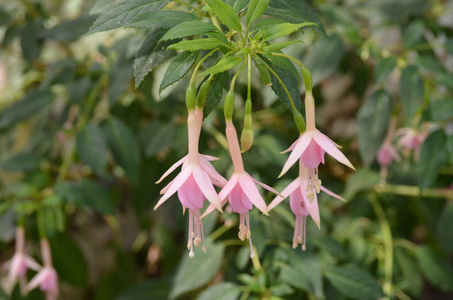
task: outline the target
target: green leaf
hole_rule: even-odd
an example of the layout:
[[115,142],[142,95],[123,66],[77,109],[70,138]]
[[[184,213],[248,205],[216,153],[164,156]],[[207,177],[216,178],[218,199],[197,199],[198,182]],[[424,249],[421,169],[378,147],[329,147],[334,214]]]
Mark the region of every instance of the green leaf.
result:
[[137,184],[139,180],[139,173],[141,156],[139,150],[139,145],[133,133],[125,123],[119,119],[112,117],[108,119],[108,120],[104,129],[106,133],[108,142],[116,160],[120,166],[124,169],[126,176],[132,183]]
[[171,292],[169,298],[174,299],[185,293],[199,288],[208,283],[215,275],[221,266],[224,250],[224,246],[221,244],[215,244],[208,240],[207,239],[206,248],[207,252],[205,254],[201,251],[196,251],[194,258],[190,258],[187,254],[183,259],[176,274]]
[[204,291],[198,296],[197,300],[209,300],[213,299],[220,300],[234,300],[238,299],[238,298],[241,293],[241,288],[237,285],[233,283],[227,282],[223,282],[216,285],[210,287]]
[[224,43],[219,40],[215,38],[206,38],[202,39],[182,41],[178,43],[170,45],[168,49],[182,50],[187,51],[210,50],[218,47],[222,45],[224,45]]
[[118,296],[115,300],[151,300],[149,299],[158,300],[167,300],[170,288],[169,282],[165,280],[151,280],[135,285],[127,289]]
[[251,0],[249,6],[247,10],[247,16],[246,21],[247,19],[247,25],[256,20],[263,14],[269,4],[270,0]]
[[445,207],[438,221],[437,226],[437,235],[439,242],[445,251],[449,253],[453,253],[453,230],[452,232],[453,224],[453,203],[445,204]]
[[264,37],[263,41],[268,41],[287,36],[295,32],[301,28],[308,26],[317,26],[317,24],[313,22],[305,22],[303,23],[295,24],[289,23],[285,23],[277,24],[269,28],[266,33]]
[[195,16],[189,13],[180,11],[152,11],[138,15],[127,24],[126,27],[139,28],[169,28],[174,27],[182,23],[190,21],[197,20]]
[[409,66],[403,70],[401,74],[400,85],[401,100],[403,104],[403,107],[409,122],[411,122],[413,116],[422,104],[423,102],[424,93],[423,82],[417,67],[413,66]]
[[325,29],[319,17],[312,7],[304,0],[271,0],[269,5],[264,14],[272,16],[286,21],[287,22],[292,23],[313,22],[318,24],[318,27],[314,27],[314,29],[323,34],[325,34]]
[[453,119],[453,98],[449,98],[451,99],[441,99],[443,100],[437,99],[432,99],[429,104],[430,105],[430,109],[431,117],[433,121],[440,122]]
[[66,234],[58,234],[50,240],[52,255],[52,261],[60,279],[78,287],[86,287],[88,284],[88,268],[87,263],[80,249],[74,241]]
[[166,88],[171,85],[183,78],[189,71],[197,60],[199,53],[198,51],[191,52],[186,51],[179,54],[172,60],[167,69],[160,85],[159,92],[160,93]]
[[76,142],[77,150],[82,160],[94,170],[97,174],[105,176],[107,174],[105,168],[106,168],[108,155],[107,150],[107,143],[103,132],[99,126],[95,124],[90,123],[77,134]]
[[204,112],[204,118],[205,118],[213,111],[215,107],[222,98],[224,88],[227,83],[227,80],[229,77],[227,72],[222,73],[216,74],[212,80],[211,87],[207,97],[203,112]]
[[15,103],[11,106],[4,110],[0,115],[0,130],[10,127],[14,126],[17,122],[23,121],[31,117],[36,114],[50,105],[54,98],[54,95],[50,91],[46,90],[40,90],[38,91],[30,92],[21,100]]
[[299,41],[295,40],[297,41],[292,41],[276,43],[265,46],[263,49],[266,52],[276,52],[290,45],[297,43],[302,43],[302,41]]
[[397,265],[401,271],[401,275],[402,281],[398,283],[398,288],[406,291],[416,298],[420,298],[423,286],[422,277],[419,270],[414,257],[405,249],[399,248],[395,248],[395,261]]
[[438,254],[433,250],[427,246],[422,246],[417,249],[416,254],[421,269],[424,275],[429,282],[436,287],[444,291],[450,292],[453,291],[453,267],[449,261]]
[[388,95],[383,91],[377,91],[369,97],[359,111],[358,116],[358,137],[360,154],[365,166],[369,166],[374,161],[387,132],[387,125],[390,120],[392,108],[392,103]]
[[115,208],[107,189],[101,185],[95,182],[88,179],[83,179],[79,188],[82,189],[83,201],[84,204],[92,208],[99,213],[104,215],[108,214],[113,215],[115,212]]
[[276,25],[284,23],[282,20],[273,18],[266,18],[256,23],[253,27],[253,32],[256,32],[262,30],[266,30]]
[[375,185],[379,183],[380,177],[379,173],[368,169],[359,169],[358,171],[353,173],[347,182],[344,194],[344,198],[349,201],[353,199],[359,193],[363,191],[368,191],[372,190]]
[[169,30],[160,40],[167,40],[186,37],[204,33],[212,31],[217,31],[218,29],[214,26],[212,24],[208,23],[198,20],[193,20],[195,21],[190,21],[179,24]]
[[211,9],[215,15],[219,18],[222,23],[238,32],[241,32],[241,24],[238,15],[236,11],[233,7],[229,5],[224,3],[223,0],[204,0]]
[[448,159],[447,138],[443,130],[439,129],[438,131],[432,132],[424,142],[422,146],[420,151],[419,162],[417,166],[418,179],[418,183],[421,188],[425,188],[433,184],[439,174],[440,170],[443,165],[447,163]]
[[125,0],[98,0],[90,10],[89,13],[90,15],[95,14],[100,14],[106,11],[112,10],[122,2]]
[[225,3],[231,6],[238,12],[245,8],[245,7],[249,2],[249,0],[225,0]]
[[43,40],[40,35],[44,32],[43,19],[28,19],[28,21],[20,32],[21,38],[21,46],[23,54],[26,60],[30,63],[34,60],[37,59],[40,54],[43,44]]
[[353,299],[364,300],[370,299],[374,300],[379,298],[384,297],[381,286],[376,281],[369,273],[350,265],[337,267],[326,270],[325,275],[332,285],[345,296]]
[[384,82],[396,66],[397,58],[394,56],[389,56],[391,57],[379,59],[376,64],[374,71],[375,82],[380,84]]
[[59,41],[63,41],[68,43],[72,42],[76,40],[87,32],[95,20],[94,16],[87,15],[83,15],[74,20],[63,22],[55,26],[48,30],[43,33],[43,38],[45,38]]
[[151,32],[146,38],[138,52],[134,62],[134,67],[135,87],[138,88],[143,81],[147,74],[148,74],[156,68],[163,62],[176,54],[176,51],[164,49],[169,45],[169,42],[165,42],[159,43],[160,38],[165,34],[165,30],[161,29],[156,29]]
[[230,70],[236,66],[244,60],[240,57],[236,57],[228,56],[227,57],[223,57],[213,66],[209,68],[202,73],[202,76],[206,76],[211,74],[215,74]]
[[272,85],[272,79],[270,73],[263,60],[257,56],[253,57],[255,65],[256,66],[259,72],[261,78],[264,84],[269,87],[270,86]]
[[0,164],[0,168],[12,172],[20,172],[34,170],[39,168],[40,160],[39,156],[34,153],[29,153],[23,152],[12,156],[4,160]]
[[168,123],[164,123],[161,121],[156,119],[143,129],[140,135],[140,140],[143,147],[144,157],[151,157],[166,149],[169,149],[175,141],[175,127],[173,122]]
[[169,1],[163,0],[126,0],[108,10],[104,10],[105,13],[100,16],[94,23],[90,29],[88,34],[104,31],[115,29],[126,25],[138,15],[142,14],[146,12],[158,11]]

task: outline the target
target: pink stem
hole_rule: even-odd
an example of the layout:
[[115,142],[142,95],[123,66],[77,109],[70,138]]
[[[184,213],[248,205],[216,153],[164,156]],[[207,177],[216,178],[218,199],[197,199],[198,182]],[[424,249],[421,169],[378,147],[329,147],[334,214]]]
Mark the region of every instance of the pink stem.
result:
[[199,134],[200,134],[198,122],[197,117],[194,111],[189,111],[189,114],[187,119],[188,127],[188,139],[189,147],[188,160],[189,164],[198,164],[199,144]]
[[23,227],[19,226],[16,229],[16,252],[21,253],[25,252],[24,251],[25,243],[25,231]]
[[306,94],[305,99],[306,119],[306,131],[310,131],[316,129],[315,124],[315,104],[313,96],[311,91],[307,91]]
[[43,260],[44,266],[47,267],[52,267],[52,258],[50,246],[49,242],[47,239],[43,239],[40,241],[41,249],[41,253]]
[[240,173],[244,172],[242,157],[238,140],[236,130],[231,120],[227,120],[226,123],[226,135],[229,147],[230,155],[235,169],[235,173]]

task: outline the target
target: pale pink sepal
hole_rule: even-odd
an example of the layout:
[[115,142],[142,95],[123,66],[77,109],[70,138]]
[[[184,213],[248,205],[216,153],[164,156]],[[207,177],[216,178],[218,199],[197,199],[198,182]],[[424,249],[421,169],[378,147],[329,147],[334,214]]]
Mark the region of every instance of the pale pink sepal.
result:
[[326,152],[338,161],[354,170],[355,170],[354,166],[351,163],[342,152],[338,149],[336,144],[335,144],[326,136],[318,130],[314,130],[313,137],[316,143]]
[[340,200],[340,201],[347,202],[347,200],[333,192],[323,186],[320,186],[320,189],[327,194],[328,194],[328,195]]

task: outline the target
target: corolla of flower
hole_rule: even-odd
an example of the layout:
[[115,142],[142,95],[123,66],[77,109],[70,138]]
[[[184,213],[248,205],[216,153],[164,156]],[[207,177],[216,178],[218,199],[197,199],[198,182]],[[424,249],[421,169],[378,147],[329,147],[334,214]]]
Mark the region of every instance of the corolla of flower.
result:
[[[255,205],[262,213],[267,215],[267,207],[265,202],[258,190],[256,184],[260,185],[264,188],[274,193],[278,194],[278,192],[267,185],[256,180],[246,172],[244,168],[236,130],[231,120],[226,120],[226,134],[230,153],[234,168],[234,172],[225,186],[218,195],[222,201],[222,207],[228,201],[233,211],[239,214],[240,218],[239,230],[238,237],[243,241],[248,238],[249,242],[251,259],[255,256],[252,243],[249,216],[249,212]],[[206,216],[215,209],[211,204],[205,212],[202,217]]]
[[311,90],[307,90],[305,97],[306,121],[307,126],[305,131],[284,153],[291,151],[291,153],[285,164],[279,177],[283,176],[290,168],[293,165],[300,159],[304,165],[308,168],[308,181],[310,185],[314,187],[315,191],[319,194],[321,183],[318,177],[318,167],[320,163],[324,163],[324,156],[326,152],[329,154],[341,163],[355,170],[353,166],[343,153],[339,150],[340,146],[335,143],[328,137],[315,128],[315,105],[313,96]]
[[[189,209],[188,249],[190,258],[194,256],[193,246],[198,247],[203,243],[202,251],[206,251],[205,246],[203,229],[200,211],[206,198],[215,208],[222,212],[220,200],[214,186],[215,185],[222,187],[226,184],[226,181],[214,168],[209,161],[217,159],[210,156],[200,154],[198,147],[203,115],[202,110],[189,107],[189,111],[187,120],[188,126],[188,142],[189,146],[188,155],[183,158],[173,165],[156,183],[159,183],[172,172],[182,165],[181,171],[161,192],[162,196],[154,208],[155,210],[174,194],[178,191],[178,197],[184,209]],[[189,89],[187,97],[195,97]]]
[[386,180],[388,173],[388,168],[392,163],[394,161],[399,161],[400,157],[397,150],[395,146],[393,146],[392,141],[394,135],[396,124],[396,117],[392,117],[390,120],[389,125],[386,136],[383,143],[380,148],[377,154],[377,161],[381,167],[380,174],[381,180]]
[[425,138],[425,134],[419,132],[414,129],[410,128],[399,128],[396,133],[401,136],[397,142],[399,146],[403,147],[408,150],[415,150],[419,149]]
[[[272,201],[268,207],[268,213],[286,198],[290,196],[290,206],[292,211],[296,217],[295,228],[293,238],[293,248],[297,248],[298,244],[302,244],[302,250],[306,250],[306,218],[309,214],[319,229],[320,227],[320,217],[318,205],[317,194],[313,191],[313,187],[308,180],[310,172],[308,168],[304,166],[302,160],[299,160],[299,176],[293,181]],[[343,198],[320,185],[318,188],[333,197],[345,201]]]
[[59,290],[58,279],[58,275],[56,271],[53,266],[51,252],[49,242],[47,239],[43,239],[40,241],[41,249],[41,253],[43,261],[44,266],[27,285],[26,290],[28,292],[39,286],[41,290],[46,293],[46,300],[55,300],[58,298]]
[[4,283],[5,291],[10,294],[18,281],[20,282],[22,294],[24,290],[26,283],[26,278],[27,270],[30,269],[37,271],[42,267],[33,259],[29,256],[25,254],[25,232],[24,228],[20,226],[16,228],[16,246],[15,253],[10,261],[7,262],[2,268],[8,270],[8,275],[6,280]]

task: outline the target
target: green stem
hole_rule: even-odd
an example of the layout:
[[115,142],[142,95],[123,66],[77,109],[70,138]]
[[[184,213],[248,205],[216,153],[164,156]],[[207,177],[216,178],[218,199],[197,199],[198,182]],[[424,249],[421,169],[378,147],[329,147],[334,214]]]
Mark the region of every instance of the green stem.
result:
[[247,100],[250,99],[251,99],[251,74],[252,76],[251,55],[249,54],[247,55],[248,69],[248,78],[247,95]]
[[199,61],[195,67],[189,83],[190,85],[194,85],[195,80],[196,76],[196,75],[198,71],[201,66],[202,63],[214,53],[220,49],[217,48],[213,50],[206,55]]
[[373,190],[379,194],[386,194],[384,193],[393,194],[407,196],[417,197],[422,196],[420,197],[435,198],[446,198],[453,199],[453,190],[445,189],[437,189],[427,188],[422,190],[418,187],[414,186],[401,185],[385,184],[376,184]]
[[211,240],[214,241],[221,236],[226,232],[235,226],[233,225],[235,224],[228,226],[224,225],[220,227],[210,235]]
[[273,51],[272,55],[277,56],[284,57],[288,59],[289,59],[295,63],[300,66],[303,79],[306,90],[311,90],[313,85],[311,75],[307,76],[310,78],[307,78],[306,72],[309,72],[307,68],[303,66],[303,65],[300,61],[293,57],[292,56],[281,53],[274,53]]

